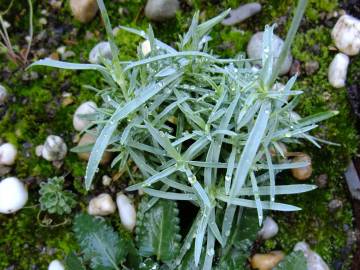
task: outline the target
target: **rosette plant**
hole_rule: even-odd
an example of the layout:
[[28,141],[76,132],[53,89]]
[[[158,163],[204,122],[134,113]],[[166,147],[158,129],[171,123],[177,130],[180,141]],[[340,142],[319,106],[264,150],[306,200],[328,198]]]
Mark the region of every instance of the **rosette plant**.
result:
[[[102,156],[105,150],[115,152],[116,156],[111,165],[126,173],[129,179],[128,192],[140,190],[149,195],[142,200],[139,209],[136,233],[138,252],[144,259],[155,255],[158,262],[162,261],[164,269],[210,269],[215,266],[220,269],[234,269],[246,261],[251,245],[246,239],[255,240],[257,227],[262,223],[264,211],[299,211],[298,207],[277,201],[279,195],[297,194],[313,190],[316,186],[304,184],[276,185],[276,175],[284,170],[308,166],[308,162],[292,162],[287,156],[282,145],[296,144],[303,140],[307,140],[319,147],[319,142],[326,142],[313,136],[309,132],[317,127],[316,123],[335,115],[334,111],[298,118],[292,117],[302,91],[294,88],[296,76],[291,77],[281,90],[275,87],[281,65],[288,53],[308,1],[300,0],[292,23],[279,57],[275,59],[272,44],[274,26],[267,26],[263,36],[263,53],[261,59],[247,59],[241,54],[232,59],[223,59],[213,53],[209,46],[211,29],[228,15],[229,10],[206,22],[199,23],[199,12],[195,13],[188,32],[181,36],[176,49],[155,38],[151,25],[147,32],[126,27],[120,28],[141,37],[150,43],[151,52],[145,55],[139,46],[137,60],[123,62],[119,60],[120,51],[115,44],[111,26],[103,1],[98,1],[112,51],[112,59],[102,59],[102,65],[66,63],[49,59],[41,60],[33,64],[67,69],[96,70],[102,74],[107,84],[106,88],[97,91],[104,101],[95,114],[88,117],[93,122],[83,131],[95,134],[97,139],[92,149],[85,176],[85,188],[91,189]],[[187,232],[181,236],[180,232],[177,205],[174,201],[187,201],[197,212]],[[255,209],[258,217],[255,223],[248,209]],[[142,180],[129,167],[135,166],[142,175]],[[173,223],[158,224],[158,219],[162,218]],[[110,269],[119,269],[116,263],[109,262]],[[167,239],[158,238],[167,231]],[[73,151],[84,151],[83,147]],[[141,264],[147,266],[146,260]]]

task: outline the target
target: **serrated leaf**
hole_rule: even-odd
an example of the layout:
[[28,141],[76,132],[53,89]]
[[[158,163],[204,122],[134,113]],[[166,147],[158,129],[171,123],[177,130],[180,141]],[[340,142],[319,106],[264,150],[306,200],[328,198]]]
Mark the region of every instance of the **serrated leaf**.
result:
[[306,259],[302,251],[293,251],[293,252],[286,256],[273,270],[307,270],[308,268]]
[[[181,237],[179,234],[179,224],[178,211],[176,202],[167,200],[160,199],[155,205],[143,214],[143,216],[138,218],[138,229],[136,230],[137,234],[136,240],[140,255],[145,257],[156,256],[157,260],[164,262],[168,262],[174,259],[179,251],[179,245]],[[143,199],[141,208],[142,207],[147,204],[147,199]]]
[[76,256],[77,255],[73,252],[72,252],[66,256],[65,261],[65,270],[86,270],[86,269],[83,264],[80,258]]
[[90,262],[91,269],[112,270],[120,270],[119,264],[126,259],[125,258],[128,252],[127,247],[127,243],[114,231],[112,227],[106,224],[104,218],[95,217],[85,214],[80,214],[75,217],[73,228],[79,245],[84,255],[84,259]]

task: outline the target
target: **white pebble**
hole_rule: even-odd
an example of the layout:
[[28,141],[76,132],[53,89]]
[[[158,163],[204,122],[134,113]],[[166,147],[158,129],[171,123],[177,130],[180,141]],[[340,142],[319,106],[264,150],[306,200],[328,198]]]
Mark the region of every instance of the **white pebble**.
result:
[[104,216],[112,214],[116,211],[116,207],[114,202],[109,194],[103,193],[90,200],[88,208],[88,213],[91,215],[100,216]]
[[360,51],[360,20],[356,18],[349,15],[342,15],[338,20],[333,29],[331,34],[335,44],[338,49],[342,52],[350,56],[357,55]]
[[151,51],[151,47],[150,42],[151,41],[147,40],[141,43],[141,50],[144,56],[147,56]]
[[6,88],[2,85],[0,85],[0,105],[2,105],[6,102],[8,95]]
[[176,14],[177,10],[180,8],[180,4],[178,0],[148,0],[145,9],[145,16],[149,19],[155,21],[164,21],[168,19],[173,18]]
[[42,152],[44,147],[43,145],[38,145],[37,147],[36,145],[35,152],[36,156],[41,157],[42,156]]
[[13,144],[9,143],[5,143],[0,146],[0,165],[13,165],[15,162],[17,155],[17,150]]
[[73,16],[79,21],[83,23],[86,23],[92,20],[95,16],[98,10],[98,5],[96,0],[70,0],[70,6]]
[[67,153],[67,147],[65,143],[61,137],[54,135],[49,135],[46,140],[44,145],[42,149],[42,157],[47,160],[50,161],[54,161],[63,160],[65,157]]
[[132,231],[134,228],[136,224],[136,212],[135,208],[133,204],[127,196],[121,193],[117,194],[116,202],[118,209],[121,222],[124,227],[130,231]]
[[222,22],[223,25],[233,25],[241,22],[261,11],[261,4],[257,3],[249,3],[241,6],[236,9],[230,11],[229,17],[224,19]]
[[[247,53],[249,58],[254,59],[260,59],[262,58],[263,48],[263,33],[265,32],[259,32],[255,34],[254,34],[250,40],[247,46]],[[284,43],[284,42],[281,38],[274,34],[273,36],[272,43],[273,56],[276,57],[280,56],[281,49]],[[281,67],[279,75],[283,75],[289,72],[292,62],[292,57],[290,53],[289,53]],[[274,66],[276,62],[277,61],[274,61]]]
[[107,175],[104,175],[102,178],[102,184],[105,186],[109,186],[111,184],[112,180],[112,178]]
[[338,53],[334,58],[331,63],[329,67],[328,74],[328,78],[329,82],[332,86],[336,88],[340,88],[345,86],[346,79],[348,66],[349,64],[349,58],[346,54],[340,53]]
[[65,270],[65,268],[62,263],[58,260],[55,260],[51,261],[48,267],[48,270]]
[[97,105],[93,101],[89,101],[82,103],[76,110],[73,117],[73,125],[76,131],[81,131],[89,125],[90,123],[88,120],[84,119],[81,118],[81,114],[82,115],[92,114],[96,112]]
[[102,63],[101,58],[103,58],[111,60],[112,58],[112,56],[110,44],[109,42],[100,42],[90,51],[89,58],[89,62],[94,64],[98,64]]
[[261,238],[265,240],[269,239],[273,237],[277,234],[279,229],[277,223],[270,217],[266,217],[266,218],[263,223],[262,229],[258,232],[258,234]]
[[303,252],[307,262],[307,270],[329,270],[329,268],[325,262],[323,260],[316,252],[312,251],[307,243],[303,242],[299,242],[295,245],[294,250],[295,251],[301,251]]
[[28,199],[28,192],[25,186],[18,178],[14,177],[8,177],[0,182],[0,213],[7,214],[13,213],[23,208],[26,203]]

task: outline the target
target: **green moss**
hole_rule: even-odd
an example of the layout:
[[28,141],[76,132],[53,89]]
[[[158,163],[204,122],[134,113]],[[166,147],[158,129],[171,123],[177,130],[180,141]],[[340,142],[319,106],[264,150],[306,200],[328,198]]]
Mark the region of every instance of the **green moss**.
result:
[[[66,253],[76,248],[74,237],[69,226],[63,226],[52,229],[43,227],[37,222],[36,223],[38,210],[35,206],[30,206],[11,216],[0,216],[0,232],[1,236],[0,241],[0,268],[4,269],[13,265],[17,269],[46,269],[50,261],[57,258],[62,259]],[[34,204],[33,200],[29,205]]]
[[[320,150],[308,144],[302,145],[295,149],[309,153],[313,157],[314,177],[308,182],[313,184],[317,176],[324,173],[328,175],[328,187],[293,198],[288,196],[279,200],[301,206],[303,211],[292,214],[277,213],[275,217],[280,226],[280,234],[275,238],[264,243],[262,250],[284,249],[288,253],[296,242],[303,240],[313,243],[313,247],[330,263],[339,258],[342,249],[346,244],[346,233],[343,229],[344,225],[352,226],[352,214],[342,175],[350,157],[355,154],[358,146],[358,137],[348,103],[345,89],[333,89],[327,81],[327,69],[335,53],[328,50],[331,44],[330,29],[315,24],[319,22],[321,13],[333,11],[337,6],[337,0],[311,0],[306,13],[306,21],[295,41],[292,52],[295,58],[299,60],[303,66],[306,61],[315,60],[320,63],[320,69],[312,76],[301,75],[297,86],[305,92],[297,111],[303,116],[330,109],[340,111],[339,115],[325,122],[315,131],[318,136],[341,144],[341,146],[325,146]],[[8,104],[7,112],[0,120],[0,137],[17,145],[19,149],[18,159],[12,173],[22,179],[34,177],[38,179],[46,179],[55,175],[67,175],[68,185],[81,196],[87,194],[83,186],[83,178],[86,163],[78,159],[76,154],[68,154],[61,169],[56,169],[51,163],[35,155],[35,146],[43,143],[47,135],[54,134],[62,136],[70,148],[75,145],[71,141],[76,133],[72,127],[72,116],[78,104],[90,99],[100,102],[100,98],[82,86],[90,85],[100,88],[104,86],[99,74],[90,71],[80,72],[41,68],[32,69],[39,73],[41,78],[35,81],[25,82],[21,80],[22,70],[15,72],[17,67],[1,56],[0,67],[9,69],[14,72],[10,79],[4,82],[13,96]],[[35,265],[44,270],[50,260],[56,258],[60,259],[75,246],[69,226],[56,229],[42,228],[35,222],[38,209],[36,205],[32,208],[27,208],[12,216],[0,216],[0,269],[16,264],[17,269],[31,269],[31,265]],[[290,16],[296,1],[269,0],[260,2],[264,5],[262,11],[250,20],[233,27],[217,26],[211,34],[213,40],[210,44],[212,49],[223,57],[232,56],[246,49],[246,44],[254,32],[263,30],[264,26],[279,21],[280,16]],[[100,15],[88,24],[81,24],[72,18],[67,0],[63,7],[47,21],[57,20],[55,24],[64,26],[65,30],[61,37],[60,45],[66,45],[66,50],[73,51],[76,55],[66,60],[74,62],[86,62],[91,48],[98,42],[106,39]],[[173,45],[178,38],[178,34],[186,31],[195,10],[201,10],[201,21],[209,18],[230,7],[235,8],[248,1],[224,0],[214,4],[215,1],[196,0],[188,1],[193,6],[183,3],[184,9],[172,20],[162,23],[152,23],[156,36]],[[106,1],[113,26],[122,25],[130,26],[145,30],[150,22],[143,15],[143,10],[146,0],[129,0],[125,1]],[[120,30],[116,37],[116,42],[119,46],[122,61],[134,57],[140,38]],[[13,12],[22,16],[15,16],[11,29],[14,33],[23,32],[27,27],[27,11],[19,1],[15,1]],[[47,28],[38,24],[42,9],[50,9],[49,4],[38,0],[33,2],[35,7],[35,33]],[[357,83],[360,66],[360,57],[352,58],[349,73],[349,84]],[[345,205],[335,214],[329,213],[327,205],[334,198],[342,200]],[[74,100],[73,105],[61,106],[61,96],[64,91],[71,93]],[[286,20],[275,32],[284,38],[290,21]],[[33,197],[31,205],[36,203],[38,187],[34,186],[29,190]],[[277,181],[287,184],[295,181],[286,174]],[[42,247],[56,248],[55,254],[50,256],[42,251]],[[86,31],[94,33],[94,38],[85,40]],[[14,44],[22,41],[22,35],[15,35]],[[71,33],[72,26],[78,30],[77,36]],[[120,228],[118,219],[114,217],[113,224]],[[109,169],[104,167],[98,175],[98,182],[103,172]],[[80,204],[84,209],[86,203],[80,200]],[[56,51],[56,47],[51,49],[50,53]],[[5,2],[0,2],[1,9]],[[31,147],[24,147],[25,142]]]

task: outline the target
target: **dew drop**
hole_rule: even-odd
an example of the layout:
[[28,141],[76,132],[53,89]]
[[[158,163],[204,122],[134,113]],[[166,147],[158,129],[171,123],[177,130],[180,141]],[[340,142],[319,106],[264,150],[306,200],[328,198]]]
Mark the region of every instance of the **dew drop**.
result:
[[209,256],[213,256],[214,254],[215,253],[213,248],[211,248],[207,250],[207,255]]

